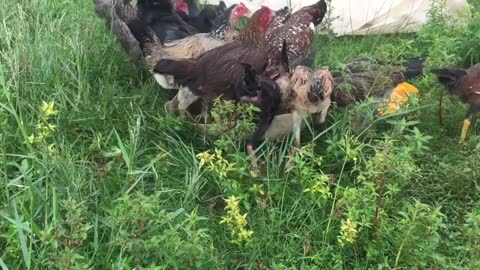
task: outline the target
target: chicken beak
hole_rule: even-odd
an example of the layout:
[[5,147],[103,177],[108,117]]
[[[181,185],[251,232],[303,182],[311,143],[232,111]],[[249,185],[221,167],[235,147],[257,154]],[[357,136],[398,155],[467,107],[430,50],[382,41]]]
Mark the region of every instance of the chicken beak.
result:
[[471,124],[471,121],[468,119],[464,119],[463,125],[461,133],[460,143],[464,145],[465,145],[465,139],[469,128]]

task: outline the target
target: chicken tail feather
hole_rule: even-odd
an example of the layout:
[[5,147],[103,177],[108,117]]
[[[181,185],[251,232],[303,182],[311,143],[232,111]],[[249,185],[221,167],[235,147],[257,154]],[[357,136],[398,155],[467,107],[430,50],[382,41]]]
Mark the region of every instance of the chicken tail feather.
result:
[[185,60],[161,59],[163,60],[158,61],[154,68],[154,74],[170,75],[173,76],[176,84],[185,86],[189,85],[190,81],[195,79],[195,65],[191,61]]

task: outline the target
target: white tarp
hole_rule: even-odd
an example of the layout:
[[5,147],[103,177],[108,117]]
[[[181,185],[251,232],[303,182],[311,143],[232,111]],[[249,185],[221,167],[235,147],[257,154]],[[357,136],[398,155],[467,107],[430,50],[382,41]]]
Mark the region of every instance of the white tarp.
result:
[[[332,20],[332,30],[338,35],[363,35],[377,33],[410,32],[414,32],[427,21],[427,14],[432,4],[432,0],[332,0],[330,5],[331,9],[329,15]],[[253,10],[258,9],[261,5],[265,5],[275,10],[279,9],[285,6],[291,6],[295,11],[303,6],[310,5],[317,2],[319,0],[223,0],[228,5],[243,2]],[[467,0],[446,0],[444,4],[447,12],[456,17],[461,17],[466,16],[467,4]],[[217,4],[220,0],[204,0],[209,3]]]

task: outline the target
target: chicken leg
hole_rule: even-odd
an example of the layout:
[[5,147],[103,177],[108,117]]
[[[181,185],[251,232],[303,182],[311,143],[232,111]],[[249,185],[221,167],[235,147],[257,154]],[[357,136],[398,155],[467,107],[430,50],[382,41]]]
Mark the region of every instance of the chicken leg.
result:
[[328,112],[328,110],[331,104],[331,99],[327,98],[329,99],[323,100],[319,111],[319,116],[317,113],[317,120],[318,124],[322,124],[325,123],[326,119],[326,116]]
[[471,125],[475,120],[475,115],[479,111],[471,107],[468,112],[463,122],[463,125],[461,133],[460,142],[460,143],[465,145],[467,143],[465,142],[466,136]]
[[171,100],[166,102],[164,106],[166,112],[169,113],[173,114],[178,115],[178,107],[179,105],[178,94]]
[[297,149],[300,149],[301,145],[301,127],[303,119],[302,114],[303,113],[297,110],[293,110],[292,112],[293,126],[294,135],[295,139],[295,143],[294,147]]
[[259,121],[257,124],[257,128],[249,139],[247,147],[247,152],[251,159],[251,166],[253,171],[258,171],[258,167],[257,160],[254,149],[260,144],[260,141],[265,134],[273,120],[274,114],[269,111],[264,109],[261,113]]
[[471,121],[467,118],[468,119],[464,119],[463,124],[462,130],[461,132],[460,143],[464,145],[466,144],[465,139],[469,128],[471,124]]
[[188,87],[181,87],[177,95],[178,103],[178,110],[182,116],[185,115],[186,112],[189,106],[193,103],[199,99],[199,96],[194,95],[189,89]]

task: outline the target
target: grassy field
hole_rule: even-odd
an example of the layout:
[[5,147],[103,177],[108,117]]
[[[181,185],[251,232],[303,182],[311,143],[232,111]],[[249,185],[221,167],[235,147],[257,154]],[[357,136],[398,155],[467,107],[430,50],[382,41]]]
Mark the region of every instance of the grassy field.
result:
[[[480,137],[478,125],[470,130],[466,147],[457,143],[466,106],[453,97],[445,97],[443,126],[437,121],[439,97],[446,92],[430,72],[413,82],[421,91],[420,100],[395,116],[381,117],[375,115],[375,104],[369,101],[343,109],[333,106],[325,124],[304,133],[302,149],[290,160],[288,138],[283,142],[267,142],[261,149],[260,161],[268,160],[265,173],[257,175],[248,170],[249,161],[237,131],[228,132],[219,138],[212,138],[194,130],[180,119],[164,114],[163,103],[175,93],[160,89],[147,71],[134,68],[127,60],[126,55],[100,19],[95,16],[92,1],[28,0],[0,1],[0,232],[0,269],[433,269],[480,269]],[[472,1],[471,14],[478,19],[454,28],[438,9],[433,11],[431,23],[415,35],[376,36],[351,38],[318,37],[316,65],[329,65],[333,71],[357,56],[374,56],[393,64],[412,57],[428,56],[428,67],[451,65],[469,66],[480,61],[480,4]]]

